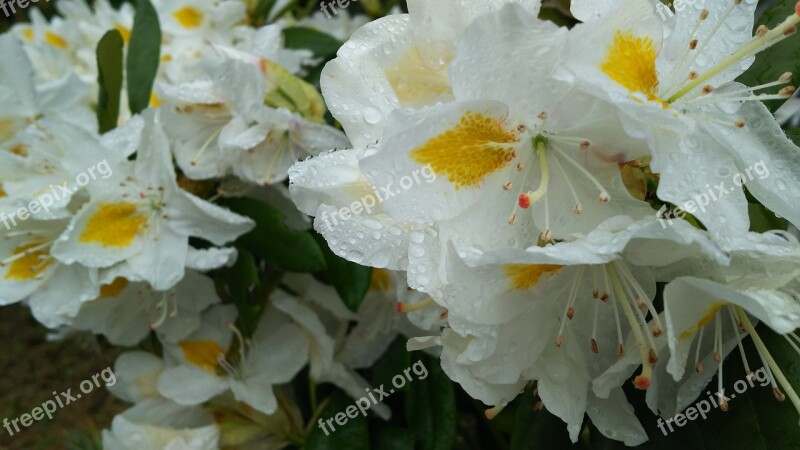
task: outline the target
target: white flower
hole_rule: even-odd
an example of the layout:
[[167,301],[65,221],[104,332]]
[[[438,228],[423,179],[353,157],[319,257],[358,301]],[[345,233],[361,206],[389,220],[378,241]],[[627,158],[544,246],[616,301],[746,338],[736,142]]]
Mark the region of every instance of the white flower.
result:
[[286,178],[288,168],[298,160],[327,149],[346,147],[349,143],[342,133],[328,126],[311,122],[284,109],[274,109],[264,105],[267,91],[274,88],[265,76],[267,66],[255,57],[255,62],[229,58],[210,69],[210,80],[201,80],[173,87],[162,85],[163,111],[165,129],[173,145],[178,164],[189,177],[195,179],[207,179],[232,173],[245,180],[266,185],[280,182]]
[[130,283],[124,278],[119,277],[101,287],[99,297],[83,304],[75,317],[65,317],[61,320],[72,328],[80,330],[89,330],[96,334],[103,334],[113,345],[126,346],[134,346],[152,331],[156,331],[160,339],[165,342],[175,343],[183,339],[199,327],[201,322],[201,314],[207,307],[220,302],[215,292],[213,280],[189,269],[184,277],[173,289],[163,292],[154,291],[147,283],[137,282]]
[[66,231],[52,247],[52,254],[59,260],[68,264],[79,263],[87,267],[106,268],[122,263],[128,266],[126,278],[137,281],[147,281],[155,290],[167,290],[179,282],[183,277],[189,251],[189,236],[202,238],[216,245],[222,245],[251,230],[254,224],[251,220],[200,199],[180,189],[176,182],[168,147],[157,113],[149,112],[135,162],[122,161],[117,164],[112,177],[86,186],[91,198],[74,217]]
[[[447,74],[447,69],[455,54],[455,42],[467,26],[480,15],[499,9],[514,0],[444,0],[433,2],[422,0],[408,1],[409,13],[387,16],[373,21],[356,31],[338,52],[338,57],[326,65],[321,78],[322,89],[332,113],[342,125],[356,148],[361,149],[381,138],[386,119],[393,110],[402,107],[418,107],[452,99],[452,89]],[[530,14],[537,15],[541,4],[537,0],[518,1]]]
[[[604,222],[591,233],[574,241],[523,250],[504,250],[484,253],[476,249],[463,249],[449,258],[448,281],[438,302],[448,310],[448,321],[452,331],[443,334],[443,368],[472,395],[491,405],[503,405],[511,400],[528,380],[537,380],[540,397],[548,410],[566,422],[573,440],[577,439],[585,413],[589,413],[604,434],[632,445],[643,442],[647,438],[620,390],[623,379],[601,398],[592,391],[592,381],[603,374],[626,354],[643,368],[633,383],[638,389],[649,389],[654,367],[660,356],[656,339],[666,330],[653,303],[656,288],[651,267],[672,263],[697,253],[706,254],[722,265],[728,257],[703,233],[682,222],[674,224],[677,228],[665,230],[655,221],[634,222],[623,217]],[[622,338],[630,333],[633,337],[627,343]]]
[[109,450],[216,450],[219,446],[220,432],[211,414],[198,407],[186,407],[161,399],[146,399],[112,419],[111,430],[103,430],[103,448]]
[[270,307],[265,310],[251,341],[247,343],[233,324],[237,313],[232,304],[210,308],[204,315],[202,326],[177,344],[165,343],[165,350],[180,363],[165,369],[158,380],[158,389],[161,395],[183,405],[199,405],[229,390],[233,392],[235,398],[266,414],[274,413],[278,406],[272,385],[287,383],[307,364],[310,344],[302,329],[278,310]]
[[48,83],[37,86],[34,82],[34,70],[18,39],[12,34],[0,35],[0,58],[5,62],[0,69],[0,145],[9,141],[20,131],[44,117],[53,118],[60,118],[92,131],[96,130],[96,120],[88,104],[88,86],[69,73]]
[[[573,2],[572,11],[583,23],[571,30],[569,55],[563,77],[587,92],[615,104],[628,132],[633,136],[648,140],[653,157],[651,167],[660,174],[659,197],[693,214],[715,233],[733,235],[745,233],[749,225],[747,202],[737,174],[747,174],[747,189],[770,210],[796,224],[800,221],[800,216],[794,202],[800,193],[800,178],[793,169],[800,161],[800,149],[786,138],[774,118],[761,103],[763,99],[788,98],[794,89],[788,86],[775,95],[756,95],[755,91],[788,84],[792,77],[788,73],[775,82],[749,88],[733,81],[751,65],[755,54],[786,38],[800,21],[797,12],[771,31],[762,26],[751,39],[755,1],[715,0],[704,2],[704,9],[681,8],[673,20],[664,23],[653,9],[653,2],[642,0],[600,3],[582,0]],[[769,169],[766,176],[752,177],[747,171],[762,163]],[[704,194],[711,200],[696,200]]]

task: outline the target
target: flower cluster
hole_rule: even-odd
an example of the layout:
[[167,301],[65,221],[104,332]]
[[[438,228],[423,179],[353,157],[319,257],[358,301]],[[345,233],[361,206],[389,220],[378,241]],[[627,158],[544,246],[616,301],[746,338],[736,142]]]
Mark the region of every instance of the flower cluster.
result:
[[[486,415],[493,416],[532,384],[544,407],[565,422],[575,442],[587,416],[605,436],[635,446],[649,439],[621,388],[629,381],[645,393],[652,412],[669,418],[693,403],[716,373],[721,389],[723,364],[729,352],[741,350],[747,376],[753,376],[742,343],[749,336],[756,346],[778,400],[788,399],[800,412],[800,398],[755,328],[757,321],[781,335],[798,351],[800,319],[800,242],[787,230],[752,232],[750,210],[762,207],[785,219],[792,229],[800,224],[800,152],[762,102],[792,97],[791,72],[753,87],[736,81],[760,53],[792,37],[800,20],[800,4],[774,28],[754,27],[755,0],[711,0],[681,9],[665,22],[655,0],[572,0],[571,11],[578,24],[569,29],[539,18],[539,0],[408,0],[409,13],[381,18],[359,28],[322,72],[321,85],[325,101],[352,143],[352,149],[331,151],[297,164],[289,170],[292,198],[302,211],[317,217],[315,225],[337,255],[363,265],[406,272],[408,285],[430,297],[415,306],[400,304],[399,310],[444,309],[446,324],[437,333],[408,341],[409,350],[438,347],[444,372],[473,397],[491,407]],[[320,219],[425,167],[437,174],[434,182],[415,185],[365,212],[332,226]],[[656,214],[665,207],[690,213],[666,226]],[[756,166],[766,168],[765,176],[749,177],[745,187],[730,180]],[[712,186],[723,186],[724,192],[711,196]],[[693,199],[712,196],[703,206]]]
[[[290,202],[285,182],[291,164],[323,151],[351,146],[344,134],[324,121],[327,110],[318,89],[302,78],[318,60],[310,50],[285,48],[283,32],[297,21],[275,17],[260,17],[270,25],[254,26],[256,5],[237,0],[166,0],[112,8],[107,1],[64,0],[57,3],[59,15],[47,21],[38,9],[31,9],[32,22],[16,25],[0,37],[0,209],[5,227],[0,240],[0,305],[24,303],[38,321],[62,336],[88,331],[117,346],[138,348],[121,356],[114,367],[119,380],[112,390],[117,396],[136,405],[115,418],[102,437],[104,449],[214,448],[270,438],[277,446],[305,438],[295,419],[296,409],[284,389],[306,366],[314,383],[331,383],[358,399],[367,384],[354,370],[373,365],[400,332],[409,337],[424,334],[419,327],[436,330],[440,312],[407,316],[396,311],[397,298],[413,305],[426,297],[407,289],[403,274],[374,269],[362,308],[346,309],[335,288],[316,280],[305,270],[264,262],[269,256],[280,257],[274,249],[254,258],[245,242],[311,239],[308,220]],[[121,84],[119,108],[110,130],[102,130],[95,113],[110,104],[98,86],[106,75],[98,45],[110,31],[116,33],[128,58],[148,36],[137,35],[137,20],[150,9],[160,27],[159,62],[147,109],[129,112],[130,71]],[[347,38],[353,25],[344,11],[338,22],[340,40]],[[312,29],[321,19],[313,17],[298,24]],[[258,296],[257,312],[246,304],[248,296]],[[388,418],[388,407],[379,404],[374,411]]]

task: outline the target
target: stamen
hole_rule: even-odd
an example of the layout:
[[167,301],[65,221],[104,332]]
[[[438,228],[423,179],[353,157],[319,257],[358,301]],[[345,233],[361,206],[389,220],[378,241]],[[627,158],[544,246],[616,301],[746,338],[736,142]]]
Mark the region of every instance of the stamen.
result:
[[704,333],[705,327],[700,327],[699,334],[695,354],[695,370],[698,374],[702,374],[704,370],[701,362],[699,357]]
[[607,203],[610,199],[610,196],[603,186],[590,172],[579,163],[572,158],[565,152],[556,145],[552,145],[551,147],[555,151],[554,156],[556,155],[562,157],[582,173],[587,178],[591,181],[600,192],[598,200],[601,204]]
[[492,420],[498,415],[502,412],[506,405],[498,405],[494,407],[486,410],[485,411],[484,415],[488,420]]
[[563,166],[560,162],[558,158],[553,158],[554,164],[561,174],[567,185],[570,191],[574,201],[573,213],[577,214],[581,214],[582,210],[582,206],[579,197],[575,188],[572,183]]
[[650,359],[649,351],[644,336],[634,313],[631,307],[615,271],[612,266],[608,265],[605,268],[614,286],[617,298],[618,297],[624,313],[635,337],[642,362],[642,373],[635,378],[634,382],[635,388],[643,390],[649,388],[653,369]]
[[429,297],[424,300],[414,304],[399,302],[397,304],[397,312],[402,313],[409,313],[421,310],[433,304],[434,304],[434,300]]
[[741,319],[763,359],[765,359],[775,378],[784,389],[798,412],[800,413],[800,399],[772,356],[767,349],[766,346],[756,331],[743,309],[737,306],[736,309],[740,319]]
[[210,135],[210,136],[191,161],[190,163],[192,166],[196,166],[205,150],[209,147],[212,141],[220,134],[224,127],[220,127],[220,128]]

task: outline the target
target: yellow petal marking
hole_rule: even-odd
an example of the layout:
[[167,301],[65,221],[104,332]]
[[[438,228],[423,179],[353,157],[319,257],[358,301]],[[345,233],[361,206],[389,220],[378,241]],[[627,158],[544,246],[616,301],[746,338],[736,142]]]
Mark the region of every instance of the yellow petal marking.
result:
[[22,34],[25,40],[31,43],[34,39],[34,33],[32,28],[28,27],[27,27],[22,30]]
[[719,302],[710,305],[708,310],[704,316],[693,326],[679,335],[679,340],[683,340],[692,336],[697,333],[700,329],[712,321],[720,309],[729,304],[725,302]]
[[657,52],[653,40],[649,36],[639,37],[635,36],[631,30],[617,31],[600,68],[609,77],[632,93],[640,92],[646,95],[649,100],[664,103],[657,95],[659,83],[656,67]]
[[[50,256],[48,251],[44,249],[32,252],[14,261],[10,266],[3,279],[19,281],[28,281],[34,279],[45,271],[54,261]],[[42,242],[33,242],[16,248],[13,253],[18,255],[42,244]]]
[[438,69],[433,69],[425,64],[416,47],[404,55],[402,59],[385,71],[387,78],[399,100],[406,106],[422,106],[430,104],[442,96],[452,92],[447,70],[449,62]]
[[180,347],[185,358],[189,362],[210,372],[214,372],[217,366],[219,355],[224,355],[224,350],[220,347],[218,343],[212,340],[197,340],[195,341],[185,341],[180,343]]
[[564,267],[560,265],[540,264],[531,265],[519,264],[513,264],[503,266],[504,272],[510,283],[512,289],[522,291],[530,289],[537,285],[542,276],[556,273]]
[[128,44],[131,34],[131,30],[124,26],[118,23],[115,23],[114,27],[120,34],[125,44]]
[[449,181],[458,189],[477,185],[487,176],[509,164],[516,157],[514,144],[519,141],[517,131],[506,129],[504,119],[478,113],[467,112],[453,128],[429,140],[420,147],[413,150],[410,155],[413,160],[424,165],[430,165],[436,174],[447,176]]
[[122,292],[129,284],[128,280],[122,277],[118,277],[113,280],[110,284],[106,284],[100,287],[100,299],[115,298],[119,296]]
[[66,49],[68,46],[66,41],[59,35],[49,31],[45,32],[45,41],[52,46],[57,48]]
[[372,276],[370,284],[369,291],[374,292],[383,292],[389,289],[391,285],[391,279],[390,274],[388,270],[384,269],[375,268],[372,272]]
[[146,216],[138,213],[136,204],[120,202],[122,203],[107,203],[101,204],[87,222],[84,230],[78,240],[83,243],[90,244],[95,243],[107,247],[126,247],[132,243],[139,231],[146,222]]
[[185,6],[173,12],[172,15],[179,24],[183,27],[189,29],[197,28],[202,23],[204,16],[202,12],[190,6]]

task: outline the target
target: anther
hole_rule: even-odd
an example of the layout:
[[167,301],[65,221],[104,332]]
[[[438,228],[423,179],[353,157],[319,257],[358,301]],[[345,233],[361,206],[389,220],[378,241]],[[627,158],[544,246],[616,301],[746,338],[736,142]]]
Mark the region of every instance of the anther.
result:
[[714,352],[713,355],[714,359],[716,363],[720,363],[721,361],[721,356],[719,352]]
[[512,181],[511,183],[510,181],[503,184],[503,190],[506,191],[510,190],[510,189],[512,186]]
[[658,356],[656,350],[652,348],[649,351],[649,361],[651,364],[655,364],[658,360]]
[[583,150],[587,150],[591,146],[591,142],[587,140],[585,140],[580,143],[580,149]]
[[699,42],[697,39],[695,39],[690,42],[689,47],[690,50],[694,50],[696,49]]
[[619,358],[624,357],[625,353],[625,350],[623,344],[619,344],[617,348],[617,354]]
[[780,402],[786,401],[785,400],[785,396],[779,388],[775,387],[773,390],[773,394],[776,400]]
[[517,217],[517,215],[516,214],[512,214],[509,218],[508,220],[508,224],[510,225],[514,225],[516,221]]
[[488,420],[492,420],[493,419],[501,412],[502,412],[505,407],[505,405],[498,405],[494,407],[486,410],[485,412],[485,416]]
[[564,340],[564,336],[563,335],[559,335],[556,340],[555,342],[556,346],[560,348],[563,344]]
[[699,76],[699,74],[695,71],[693,71],[689,73],[689,78],[690,80],[694,80],[698,78]]
[[780,77],[778,81],[782,83],[787,83],[791,82],[793,78],[793,74],[790,72],[786,72]]
[[598,198],[598,203],[603,204],[607,204],[610,200],[610,196],[606,193],[601,193],[599,197]]
[[706,20],[709,16],[709,11],[707,10],[702,10],[700,14],[700,20]]
[[699,362],[697,362],[695,366],[695,369],[696,373],[701,374],[702,374],[704,370],[703,365]]
[[573,319],[574,315],[574,309],[573,307],[569,307],[566,315],[570,320]]
[[735,121],[734,124],[737,128],[744,128],[746,124],[746,121],[742,119],[739,119]]
[[599,354],[599,350],[598,345],[596,339],[592,338],[594,339],[591,339],[591,349],[593,353],[598,354]]
[[768,27],[765,25],[760,25],[757,30],[756,32],[756,36],[760,38],[765,36],[769,31]]
[[548,117],[548,113],[546,112],[541,112],[537,117],[541,120],[546,120]]
[[778,93],[778,95],[789,97],[791,97],[795,91],[797,89],[793,86],[788,86],[781,89]]
[[654,337],[659,337],[662,333],[663,332],[661,328],[656,325],[654,325],[651,330]]
[[713,86],[709,85],[707,85],[702,88],[702,93],[705,94],[709,94],[713,92],[714,90]]
[[573,213],[577,214],[581,214],[582,212],[582,205],[579,203],[573,207]]
[[720,409],[724,412],[727,412],[729,409],[728,401],[720,394],[720,397],[718,401]]

